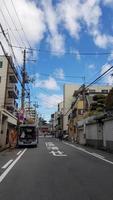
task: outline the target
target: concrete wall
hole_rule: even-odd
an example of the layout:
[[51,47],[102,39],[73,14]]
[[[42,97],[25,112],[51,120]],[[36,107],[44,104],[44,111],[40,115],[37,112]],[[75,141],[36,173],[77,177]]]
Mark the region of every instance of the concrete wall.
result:
[[79,127],[77,131],[77,142],[80,144],[85,145],[86,143],[86,138],[85,127],[83,126],[81,127]]
[[103,144],[106,149],[113,151],[113,119],[111,120],[107,121],[109,120],[104,121],[103,130]]
[[99,148],[101,148],[103,145],[103,128],[101,122],[100,124],[98,123],[94,123],[90,124],[87,124],[86,127],[86,144],[92,146]]
[[1,122],[1,126],[0,139],[0,145],[1,147],[5,146],[6,142],[7,130],[8,126],[7,117],[6,116],[2,116]]

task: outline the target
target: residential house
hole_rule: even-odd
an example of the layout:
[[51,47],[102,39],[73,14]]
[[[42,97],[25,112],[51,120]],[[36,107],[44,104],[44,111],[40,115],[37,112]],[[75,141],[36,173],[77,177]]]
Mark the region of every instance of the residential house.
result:
[[[83,89],[84,85],[80,87],[78,91],[75,90],[73,96],[74,98],[70,108],[71,111],[69,115],[68,116],[68,120],[69,134],[71,138],[73,138],[79,142],[79,143],[84,144],[85,144],[85,136],[84,127],[84,123],[81,125],[77,125],[78,121],[79,121],[86,117],[87,116],[93,102],[93,97],[98,94],[99,96],[99,94],[103,95],[107,95],[109,91],[111,88],[111,86],[92,86],[86,90],[84,91]],[[80,92],[83,91],[82,93]]]

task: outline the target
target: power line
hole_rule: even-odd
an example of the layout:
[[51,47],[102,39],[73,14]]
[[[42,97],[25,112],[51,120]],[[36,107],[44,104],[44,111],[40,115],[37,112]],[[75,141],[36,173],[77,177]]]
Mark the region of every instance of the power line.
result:
[[[4,48],[1,41],[0,40],[0,45],[5,56],[8,61],[8,62],[10,65],[13,71],[21,85],[22,89],[23,87],[20,77],[19,77],[15,68],[11,62],[11,61]],[[26,89],[25,88],[25,90],[26,90]]]
[[[40,87],[38,88],[43,91],[47,94],[49,93],[44,89]],[[62,101],[60,98],[61,97],[55,97],[58,99]]]
[[0,27],[3,35],[6,40],[6,41],[11,49],[14,59],[20,69],[22,68],[20,67],[17,60],[13,49],[11,43],[11,39],[9,42],[10,37],[9,35],[9,39],[8,39],[2,26],[0,22]]
[[[108,74],[108,72],[110,72],[111,69],[113,69],[113,66],[112,66],[99,76],[93,81],[91,83],[86,86],[83,84],[83,85],[81,85],[81,87],[79,89],[77,94],[76,101],[77,100],[80,93],[84,93],[86,89],[87,90],[92,85],[98,81],[99,80],[104,76]],[[67,113],[69,113],[69,111],[71,110],[71,107],[68,109],[68,111],[64,114],[64,116],[67,115]],[[81,90],[80,89],[81,89]],[[80,90],[80,91],[79,90]]]
[[112,69],[113,69],[113,66],[110,67],[110,68],[103,73],[93,81],[88,85],[84,88],[88,88],[89,87],[100,79],[105,75]]
[[[79,79],[80,78],[84,78],[84,76],[76,76],[68,75],[64,75],[64,77],[69,78],[75,78]],[[45,76],[51,76],[51,74],[41,73],[39,73],[40,75]],[[56,78],[58,77],[54,75],[55,78],[61,80],[60,78]]]
[[23,40],[18,30],[16,25],[15,24],[14,20],[13,20],[11,15],[7,7],[5,0],[3,0],[4,5],[6,9],[11,20],[17,32],[20,39],[24,46],[26,46],[24,42],[23,41]]
[[[113,53],[113,52],[87,52],[83,51],[85,52],[79,52],[79,55],[84,56],[101,56],[112,55]],[[54,53],[63,53],[63,51],[55,51],[40,49],[32,48],[32,50],[37,52],[44,53],[49,53],[47,54]],[[64,51],[64,54],[75,55],[76,55],[76,52],[66,51]],[[11,46],[15,48],[23,49],[24,47],[13,45]],[[27,48],[25,49],[29,49],[31,48]]]
[[30,48],[31,48],[31,46],[26,34],[24,30],[21,22],[16,9],[14,4],[13,0],[11,0],[12,5],[14,9],[16,15],[20,24],[21,28],[23,32],[27,42]]
[[[5,15],[4,15],[2,10],[1,9],[0,7],[0,11],[4,20],[4,22],[8,25],[6,26],[10,28],[9,29],[11,32],[14,38],[18,45],[19,42],[13,32],[10,26],[5,17]],[[13,46],[12,45],[12,47],[13,47]]]

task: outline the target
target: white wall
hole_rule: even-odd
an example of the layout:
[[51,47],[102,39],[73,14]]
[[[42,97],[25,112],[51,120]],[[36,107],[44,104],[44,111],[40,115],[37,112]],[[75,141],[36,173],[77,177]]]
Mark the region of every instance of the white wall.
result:
[[78,140],[79,144],[85,145],[86,143],[86,135],[84,129],[84,127],[80,128],[78,130],[77,136],[78,134],[79,142]]
[[86,139],[95,140],[97,140],[98,139],[97,134],[97,124],[88,124],[86,127]]
[[112,141],[113,143],[113,120],[108,120],[110,121],[104,121],[103,132],[103,139],[104,147],[106,147],[106,141]]

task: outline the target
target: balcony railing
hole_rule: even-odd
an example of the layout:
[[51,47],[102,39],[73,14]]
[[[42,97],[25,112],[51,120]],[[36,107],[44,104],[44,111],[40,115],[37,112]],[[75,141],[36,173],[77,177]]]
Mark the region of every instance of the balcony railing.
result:
[[13,83],[9,83],[7,89],[8,87],[8,98],[18,98],[19,92],[16,85]]

